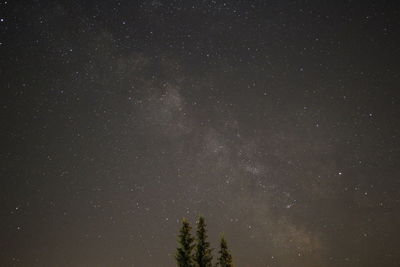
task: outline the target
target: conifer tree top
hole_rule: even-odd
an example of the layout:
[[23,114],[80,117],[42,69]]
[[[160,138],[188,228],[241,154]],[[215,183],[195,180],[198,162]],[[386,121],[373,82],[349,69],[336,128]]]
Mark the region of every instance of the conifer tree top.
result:
[[197,224],[196,240],[196,244],[195,261],[198,267],[211,267],[212,265],[212,253],[211,255],[212,250],[210,248],[210,244],[207,240],[206,225],[205,221],[203,217],[200,217]]

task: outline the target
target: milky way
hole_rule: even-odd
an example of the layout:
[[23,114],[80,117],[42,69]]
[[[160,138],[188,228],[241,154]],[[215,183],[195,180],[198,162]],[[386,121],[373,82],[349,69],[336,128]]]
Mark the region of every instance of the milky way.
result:
[[200,214],[206,218],[212,248],[217,248],[219,236],[225,235],[237,267],[399,266],[400,185],[399,112],[400,8],[389,1],[189,1],[33,1],[29,3],[0,2],[1,169],[0,266],[105,266],[176,267],[174,256],[181,219],[186,216],[193,225]]

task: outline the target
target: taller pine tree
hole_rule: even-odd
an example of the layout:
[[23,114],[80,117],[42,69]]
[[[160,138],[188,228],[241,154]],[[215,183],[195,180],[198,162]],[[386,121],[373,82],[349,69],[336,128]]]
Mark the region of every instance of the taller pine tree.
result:
[[231,267],[235,266],[233,264],[232,257],[228,250],[227,244],[225,239],[222,236],[220,243],[220,250],[219,252],[220,256],[218,259],[217,267]]
[[190,232],[191,228],[187,220],[183,218],[182,225],[178,239],[179,246],[178,246],[175,258],[176,258],[178,267],[194,267],[193,257],[192,252],[194,247],[193,243],[194,239],[192,237]]
[[211,253],[210,244],[207,240],[206,228],[206,224],[204,218],[200,217],[197,225],[196,240],[195,262],[197,267],[212,267],[212,257]]

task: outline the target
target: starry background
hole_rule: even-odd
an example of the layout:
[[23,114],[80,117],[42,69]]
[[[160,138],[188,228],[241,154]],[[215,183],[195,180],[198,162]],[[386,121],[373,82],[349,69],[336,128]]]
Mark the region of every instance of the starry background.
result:
[[237,267],[282,266],[400,266],[400,170],[399,72],[400,48],[399,26],[400,7],[393,1],[238,1],[156,1],[9,1],[0,2],[0,97],[1,101],[0,202],[0,266],[175,266],[173,255],[181,217],[187,217],[193,224],[199,215],[206,216],[210,239],[214,248],[221,233],[226,237]]

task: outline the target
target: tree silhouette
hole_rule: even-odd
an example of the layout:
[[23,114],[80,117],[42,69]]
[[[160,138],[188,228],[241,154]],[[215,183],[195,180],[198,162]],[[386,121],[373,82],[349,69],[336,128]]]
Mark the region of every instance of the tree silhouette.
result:
[[194,239],[192,237],[190,232],[191,228],[188,221],[185,219],[182,220],[182,225],[178,239],[179,246],[177,250],[175,258],[176,258],[178,267],[194,267],[193,257],[192,252],[194,247],[193,243]]
[[203,217],[200,217],[197,225],[196,240],[195,262],[197,267],[212,267],[212,255],[211,253],[210,244],[207,240],[206,225],[205,221]]
[[232,267],[234,266],[233,263],[231,254],[230,254],[228,249],[226,240],[225,240],[223,236],[220,241],[220,252],[219,250],[220,257],[219,255],[217,266],[220,267]]

